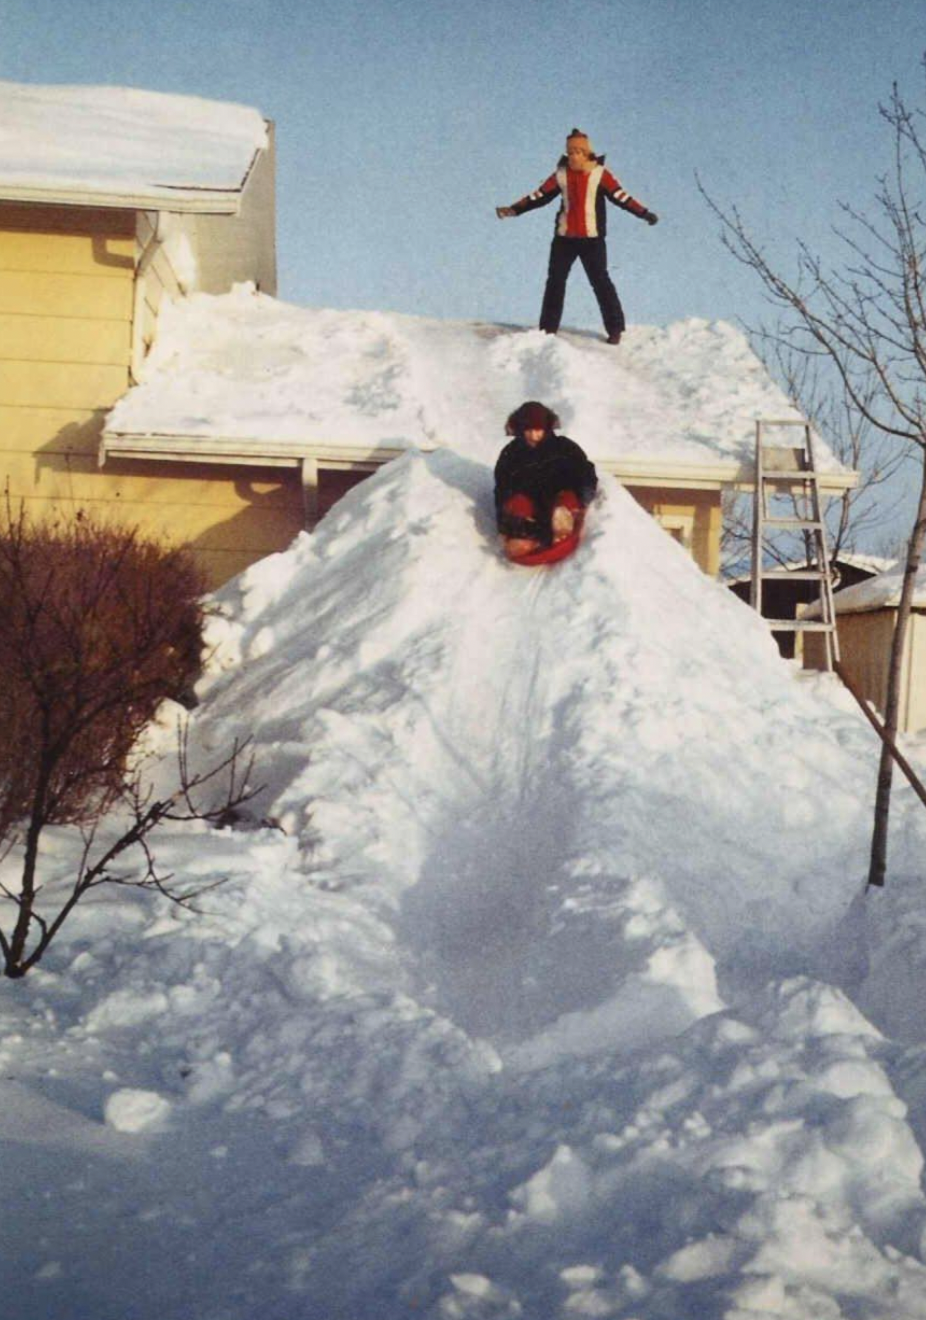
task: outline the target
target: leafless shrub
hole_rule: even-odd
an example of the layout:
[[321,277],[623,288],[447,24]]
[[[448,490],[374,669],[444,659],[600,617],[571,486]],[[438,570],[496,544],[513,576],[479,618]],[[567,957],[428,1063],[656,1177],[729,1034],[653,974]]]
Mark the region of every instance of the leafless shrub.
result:
[[[38,525],[30,521],[22,509],[14,513],[8,498],[0,530],[0,846],[23,848],[19,888],[1,887],[0,895],[15,910],[12,924],[0,922],[0,947],[6,976],[21,976],[39,961],[75,904],[89,889],[106,882],[155,887],[184,904],[193,896],[175,891],[157,871],[147,837],[164,819],[218,819],[250,796],[239,746],[210,770],[190,775],[183,740],[179,748],[179,788],[165,801],[144,795],[139,771],[129,766],[130,753],[163,698],[181,699],[198,669],[202,617],[202,580],[186,552],[144,540],[132,529],[99,523],[85,516]],[[72,886],[53,913],[40,912],[38,866],[43,830],[61,823],[82,828],[84,852]],[[117,802],[128,807],[128,824],[116,839],[94,853],[98,823]],[[228,782],[220,805],[201,805],[196,791],[224,774]],[[114,864],[133,848],[141,849],[142,871],[117,872]]]

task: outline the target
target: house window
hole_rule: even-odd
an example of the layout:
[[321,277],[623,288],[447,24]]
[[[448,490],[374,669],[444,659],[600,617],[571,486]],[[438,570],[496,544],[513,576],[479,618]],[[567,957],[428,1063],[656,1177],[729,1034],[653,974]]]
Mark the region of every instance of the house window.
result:
[[656,519],[662,528],[666,531],[690,553],[692,548],[693,529],[694,517],[678,513],[662,513],[657,509],[655,513]]

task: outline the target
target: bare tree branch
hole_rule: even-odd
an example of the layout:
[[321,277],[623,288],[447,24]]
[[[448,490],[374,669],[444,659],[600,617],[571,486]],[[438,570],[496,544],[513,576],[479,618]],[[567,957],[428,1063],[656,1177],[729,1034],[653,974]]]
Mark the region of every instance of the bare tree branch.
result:
[[[735,205],[720,207],[697,180],[702,195],[721,226],[721,241],[734,258],[756,274],[782,322],[766,339],[778,349],[818,364],[827,363],[838,384],[843,414],[856,467],[872,443],[864,428],[897,445],[895,455],[872,462],[866,491],[896,470],[910,452],[917,452],[920,481],[919,505],[907,542],[902,590],[892,642],[883,721],[890,744],[896,740],[899,714],[901,670],[909,616],[926,533],[926,294],[923,271],[926,254],[926,225],[921,200],[926,182],[926,119],[921,109],[908,106],[895,84],[888,102],[879,112],[891,133],[891,168],[879,182],[870,211],[843,204],[841,211],[853,231],[835,231],[847,255],[841,267],[827,270],[803,242],[797,245],[797,276],[792,280],[779,273],[751,235]],[[883,885],[886,869],[887,837],[892,771],[891,753],[886,745],[880,761],[868,884]],[[840,512],[836,533],[840,540],[851,533],[854,509],[848,499]],[[799,399],[807,380],[798,371],[790,377]],[[741,533],[734,520],[731,535],[734,548]]]

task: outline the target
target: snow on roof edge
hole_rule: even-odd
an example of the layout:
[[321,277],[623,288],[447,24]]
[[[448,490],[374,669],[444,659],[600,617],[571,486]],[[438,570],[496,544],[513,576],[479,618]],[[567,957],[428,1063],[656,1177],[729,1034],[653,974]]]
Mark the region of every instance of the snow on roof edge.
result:
[[235,211],[258,153],[269,145],[268,120],[253,107],[192,96],[115,86],[29,84],[0,81],[0,197],[8,201],[228,213]]
[[[360,450],[448,447],[483,461],[493,461],[504,439],[504,419],[525,397],[543,397],[562,417],[561,431],[581,443],[598,463],[631,478],[668,465],[725,485],[747,483],[753,467],[756,417],[797,415],[735,325],[692,317],[665,326],[630,326],[618,353],[592,331],[565,331],[554,338],[533,328],[471,320],[445,320],[408,313],[303,307],[283,302],[241,284],[224,296],[197,295],[168,306],[141,381],[111,411],[106,422],[107,438],[158,436],[225,445],[276,444],[289,454],[300,446]],[[838,489],[854,479],[824,448],[819,468]]]

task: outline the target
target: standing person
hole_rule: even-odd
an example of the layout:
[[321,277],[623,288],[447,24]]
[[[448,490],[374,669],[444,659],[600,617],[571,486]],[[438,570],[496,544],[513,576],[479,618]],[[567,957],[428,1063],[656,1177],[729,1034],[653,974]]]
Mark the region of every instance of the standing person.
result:
[[624,313],[615,287],[608,273],[605,237],[606,225],[605,199],[654,226],[659,218],[623,189],[617,179],[604,166],[604,157],[595,155],[587,135],[575,127],[566,139],[566,153],[560,160],[556,170],[535,191],[509,206],[496,207],[496,213],[501,219],[519,215],[548,204],[558,196],[561,201],[551,248],[548,272],[539,325],[547,333],[557,333],[562,316],[567,278],[576,257],[580,260],[594,292],[602,315],[608,343],[619,344],[625,325]]
[[567,437],[554,433],[560,421],[553,411],[538,401],[527,401],[511,414],[506,423],[506,433],[514,438],[502,450],[495,467],[495,504],[498,529],[505,542],[505,551],[509,558],[517,558],[566,539],[573,532],[576,519],[593,497],[597,487],[596,469],[580,446]]

